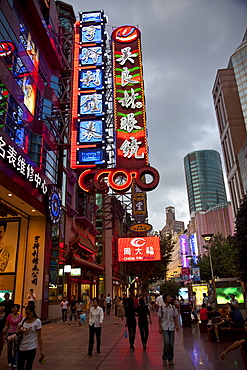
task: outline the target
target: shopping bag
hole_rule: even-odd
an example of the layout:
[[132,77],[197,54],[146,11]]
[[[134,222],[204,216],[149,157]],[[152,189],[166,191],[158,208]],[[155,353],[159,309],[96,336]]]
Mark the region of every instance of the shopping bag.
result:
[[86,319],[86,314],[84,313],[80,315],[80,319],[81,323],[84,323]]
[[124,338],[128,338],[128,331],[126,327],[125,326],[124,337]]

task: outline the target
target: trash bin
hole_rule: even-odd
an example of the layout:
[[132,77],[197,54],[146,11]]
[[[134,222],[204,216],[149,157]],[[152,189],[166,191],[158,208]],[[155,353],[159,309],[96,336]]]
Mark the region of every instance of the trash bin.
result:
[[190,304],[181,304],[180,307],[180,312],[182,320],[182,326],[185,327],[191,327],[191,311]]

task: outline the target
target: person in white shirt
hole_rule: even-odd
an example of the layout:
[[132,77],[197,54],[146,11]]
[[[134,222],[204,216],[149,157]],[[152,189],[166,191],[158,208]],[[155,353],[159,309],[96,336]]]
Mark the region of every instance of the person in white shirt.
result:
[[19,346],[18,357],[18,370],[31,369],[35,358],[37,348],[37,344],[39,345],[40,353],[41,358],[44,358],[41,332],[42,324],[40,319],[36,315],[34,306],[26,306],[25,312],[26,318],[21,321],[18,326],[17,333],[19,332],[23,334],[23,336]]
[[93,300],[93,305],[90,309],[89,314],[89,340],[88,351],[87,355],[91,357],[94,344],[94,335],[96,335],[97,345],[97,351],[98,355],[100,353],[101,339],[101,332],[103,323],[104,315],[103,309],[98,305],[99,301],[96,297]]
[[178,332],[178,323],[177,319],[178,313],[177,309],[172,305],[170,304],[171,300],[171,296],[168,294],[164,294],[163,299],[165,304],[160,306],[158,310],[158,315],[159,333],[163,335],[164,345],[162,358],[163,360],[163,365],[166,366],[168,360],[170,365],[174,365],[173,359],[174,355],[174,327]]
[[35,305],[36,294],[35,294],[33,289],[30,289],[30,292],[27,297],[28,301],[28,305]]
[[107,309],[107,314],[110,315],[110,311],[112,302],[112,298],[111,298],[110,294],[108,294],[105,300]]
[[160,295],[157,297],[155,302],[156,306],[156,310],[158,311],[158,308],[162,305],[164,305],[163,297],[163,293],[164,292],[160,291]]

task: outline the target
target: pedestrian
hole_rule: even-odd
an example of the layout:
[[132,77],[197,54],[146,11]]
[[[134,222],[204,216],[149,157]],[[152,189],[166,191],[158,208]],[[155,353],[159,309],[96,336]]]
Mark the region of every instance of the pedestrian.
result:
[[73,322],[72,321],[73,316],[76,324],[77,321],[77,317],[76,306],[77,302],[76,297],[75,295],[72,295],[72,298],[69,303],[70,311],[70,322],[68,323],[69,325]]
[[30,292],[27,297],[28,303],[28,305],[33,305],[33,306],[35,305],[36,295],[34,292],[34,291],[31,287]]
[[243,369],[247,370],[247,318],[246,318],[244,323],[246,334],[246,338],[235,342],[223,352],[222,352],[220,357],[222,361],[223,360],[224,360],[226,355],[231,351],[241,347],[241,354],[244,364],[245,368]]
[[3,301],[2,303],[1,301],[0,306],[0,357],[4,346],[4,342],[5,334],[3,330],[5,326],[6,322],[6,317],[5,312],[6,306]]
[[213,307],[211,308],[215,309],[215,300],[213,292],[213,291],[212,289],[208,295],[208,301],[207,305]]
[[177,331],[179,330],[177,317],[178,315],[177,309],[171,304],[171,296],[168,294],[164,294],[163,299],[165,304],[159,307],[158,313],[158,317],[159,333],[163,335],[164,345],[162,358],[164,366],[167,366],[167,359],[170,365],[174,365],[173,359],[174,357],[174,327]]
[[206,308],[206,304],[204,303],[203,302],[202,307],[199,312],[200,318],[201,323],[206,324],[208,323],[208,312]]
[[106,305],[105,300],[104,294],[101,294],[100,298],[99,299],[99,306],[103,309],[104,315],[105,313],[105,303]]
[[120,297],[118,297],[117,312],[117,323],[119,319],[121,320],[121,324],[125,324],[124,323],[123,319],[125,315],[125,310],[122,298]]
[[17,333],[22,334],[23,335],[21,341],[19,345],[18,358],[18,370],[31,370],[36,355],[37,347],[39,345],[40,355],[41,360],[44,358],[42,338],[41,331],[42,325],[41,320],[37,317],[34,306],[30,305],[25,308],[25,314],[26,318],[21,321],[18,326]]
[[237,309],[239,309],[238,301],[235,297],[235,294],[230,294],[230,298],[231,298],[229,302],[230,304],[231,305],[235,307]]
[[110,295],[111,294],[108,294],[105,300],[106,301],[107,315],[110,315],[110,311],[112,303],[112,299]]
[[77,303],[76,304],[77,320],[77,321],[80,326],[82,325],[81,321],[81,317],[80,317],[83,312],[83,303],[81,299],[78,299]]
[[13,300],[10,299],[10,295],[8,292],[4,294],[4,298],[5,298],[3,302],[1,303],[4,303],[5,307],[5,316],[7,317],[11,312],[12,307],[14,303]]
[[101,333],[103,322],[104,316],[103,309],[97,304],[99,304],[99,300],[97,298],[93,298],[93,305],[90,309],[89,314],[89,340],[88,351],[87,355],[91,357],[92,355],[93,348],[94,344],[94,337],[96,334],[97,348],[97,353],[100,354],[101,338]]
[[230,327],[244,327],[244,319],[241,312],[235,306],[231,305],[230,308],[230,315],[229,313],[230,319],[229,321]]
[[62,309],[62,317],[63,323],[67,323],[67,314],[69,303],[66,298],[67,297],[63,297],[63,299],[61,303],[60,304],[60,305]]
[[7,334],[7,355],[8,367],[18,368],[17,367],[17,356],[18,352],[17,343],[17,338],[16,334],[18,326],[18,324],[22,321],[23,317],[19,312],[20,306],[21,305],[15,304],[14,304],[12,308],[12,313],[7,316],[6,321],[5,327],[3,331]]
[[208,305],[208,297],[206,293],[203,293],[203,302],[202,303],[206,305],[207,307]]
[[197,305],[196,292],[194,292],[196,291],[192,292],[191,303],[191,310],[192,314],[194,317],[194,322],[197,322],[198,321],[197,312]]
[[164,292],[160,291],[160,295],[157,297],[155,303],[156,309],[158,312],[159,307],[164,304],[163,297],[163,293]]
[[215,333],[217,341],[217,343],[220,343],[219,337],[218,330],[225,322],[222,318],[220,314],[217,310],[215,310],[210,306],[207,307],[208,313],[208,318],[210,326],[211,326]]
[[152,323],[148,306],[145,304],[145,300],[142,298],[140,298],[139,301],[139,305],[137,308],[138,321],[138,325],[140,333],[142,343],[143,347],[143,350],[146,350],[147,347],[146,347],[148,339],[149,333],[149,329],[148,325]]
[[130,350],[133,351],[135,351],[134,343],[135,341],[136,329],[136,309],[134,303],[134,301],[132,297],[130,297],[128,301],[128,303],[125,309],[126,324],[128,329],[129,337]]
[[118,322],[117,311],[118,309],[119,297],[116,296],[114,300],[114,308],[115,318],[115,322],[113,323],[117,324]]

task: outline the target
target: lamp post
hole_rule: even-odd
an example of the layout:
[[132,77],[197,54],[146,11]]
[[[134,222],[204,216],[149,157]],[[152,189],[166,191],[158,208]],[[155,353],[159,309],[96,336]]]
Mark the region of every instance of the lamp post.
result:
[[[211,256],[210,247],[208,247],[209,256],[210,264],[210,268],[211,270],[212,282],[214,277],[212,262]],[[201,235],[204,239],[207,242],[205,243],[209,243],[211,241],[213,234],[205,234]]]

